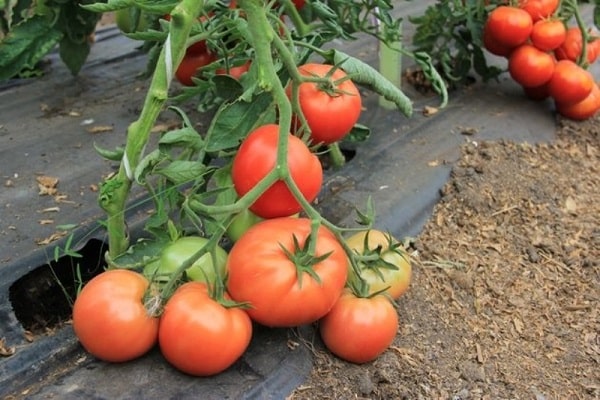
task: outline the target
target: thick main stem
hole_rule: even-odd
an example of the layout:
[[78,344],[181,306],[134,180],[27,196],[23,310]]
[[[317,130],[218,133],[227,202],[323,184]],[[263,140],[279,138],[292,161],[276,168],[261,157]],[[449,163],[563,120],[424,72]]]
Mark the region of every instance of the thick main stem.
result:
[[143,107],[142,111],[138,119],[129,126],[124,154],[118,173],[104,184],[99,201],[101,206],[107,214],[107,224],[109,247],[109,257],[113,259],[128,249],[129,243],[125,218],[125,210],[134,177],[134,172],[141,158],[152,128],[168,97],[168,90],[175,70],[184,56],[186,43],[194,20],[204,6],[204,0],[184,0],[175,7],[171,15],[170,32],[159,57]]

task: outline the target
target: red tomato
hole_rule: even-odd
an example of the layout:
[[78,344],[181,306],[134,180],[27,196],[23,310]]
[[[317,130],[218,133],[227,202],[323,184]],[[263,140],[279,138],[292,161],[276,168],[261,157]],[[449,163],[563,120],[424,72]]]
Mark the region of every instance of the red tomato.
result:
[[[581,31],[578,27],[570,27],[567,31],[565,40],[562,45],[555,49],[555,57],[560,60],[566,59],[577,62],[583,50],[583,37]],[[591,64],[595,62],[600,52],[600,39],[596,39],[587,45],[587,62]]]
[[148,280],[140,274],[129,270],[115,269],[101,273],[88,282],[83,288],[75,301],[73,309],[73,328],[77,337],[85,349],[94,356],[102,360],[112,362],[122,362],[134,359],[144,354],[154,346],[157,340],[158,333],[159,319],[153,316],[143,305],[149,284]]
[[511,53],[509,60],[509,71],[512,78],[524,87],[535,87],[540,86],[548,82],[553,75],[555,62],[554,58],[549,54],[540,50],[529,44],[525,44],[520,46]]
[[537,87],[523,87],[524,92],[527,97],[535,101],[540,101],[544,100],[549,97],[548,83],[545,84]]
[[177,289],[165,306],[164,311],[160,319],[159,342],[161,352],[168,362],[180,371],[195,376],[210,376],[223,371],[233,364],[242,355],[249,345],[252,334],[252,324],[250,319],[243,309],[235,307],[226,307],[209,297],[206,285],[199,282],[188,282]]
[[557,110],[561,115],[574,120],[584,120],[592,117],[600,111],[600,89],[596,83],[589,95],[583,100],[577,103],[569,105],[564,105],[557,102],[556,104]]
[[301,9],[305,4],[305,0],[292,0],[292,1],[297,9]]
[[533,22],[531,16],[525,11],[519,8],[508,6],[499,6],[490,13],[487,20],[485,29],[489,32],[490,37],[500,46],[509,48],[513,48],[525,43],[528,39],[533,27]]
[[[340,140],[349,133],[358,120],[361,112],[362,103],[360,94],[357,88],[350,79],[338,81],[347,77],[346,73],[340,69],[336,69],[330,77],[330,83],[324,86],[313,82],[306,82],[299,85],[299,99],[300,107],[310,129],[311,142],[315,144],[321,143],[329,144]],[[325,77],[334,67],[330,65],[313,63],[300,66],[299,71],[303,76]],[[290,99],[292,94],[292,88],[288,85],[287,92]],[[297,126],[297,121],[292,125]]]
[[[398,299],[408,290],[411,279],[412,269],[409,256],[398,241],[390,235],[378,230],[373,230],[359,232],[349,237],[346,242],[349,247],[359,255],[370,256],[379,256],[371,261],[360,261],[358,264],[360,276],[364,279],[369,286],[368,294],[373,294],[385,290],[388,295],[394,299]],[[349,279],[353,279],[355,272],[353,268],[349,268]]]
[[248,61],[242,65],[229,67],[228,71],[224,68],[220,68],[216,70],[216,74],[224,75],[228,75],[232,77],[237,80],[239,80],[243,74],[245,74],[249,69],[252,61]]
[[370,298],[361,298],[357,297],[349,291],[345,291],[327,315],[320,321],[319,328],[321,337],[325,345],[332,353],[345,360],[355,363],[364,363],[374,360],[390,346],[396,336],[399,326],[398,315],[390,300],[381,294]]
[[546,19],[535,22],[530,37],[531,43],[537,48],[543,51],[548,51],[553,50],[561,46],[564,42],[566,38],[566,28],[563,22],[557,19]]
[[535,22],[542,19],[550,17],[557,9],[559,5],[560,0],[521,0],[519,3],[521,8],[528,12],[531,16],[533,21]]
[[588,96],[595,85],[593,77],[590,73],[572,61],[568,60],[559,60],[556,64],[552,77],[548,83],[549,94],[553,97],[555,101],[564,105],[572,104],[580,102]]
[[[260,127],[250,133],[241,145],[233,160],[232,173],[233,184],[237,194],[241,197],[256,186],[276,165],[279,136],[279,125],[269,124]],[[292,178],[308,202],[312,202],[316,198],[320,190],[323,178],[322,167],[318,159],[301,140],[293,135],[289,135],[287,161]],[[250,211],[263,218],[270,218],[288,216],[298,213],[303,209],[283,181],[277,181],[262,194],[250,207]]]
[[303,248],[311,231],[311,223],[310,219],[289,217],[265,220],[251,227],[233,246],[230,252],[227,265],[228,276],[227,289],[233,299],[239,302],[249,302],[251,307],[247,311],[251,318],[261,324],[273,327],[290,327],[312,323],[325,315],[329,311],[340,295],[346,282],[348,270],[348,260],[343,248],[331,231],[322,225],[318,230],[314,257],[328,256],[322,260],[311,260],[306,251],[295,249],[294,240]]
[[495,55],[508,58],[510,54],[514,48],[510,47],[504,46],[495,41],[491,34],[487,24],[484,25],[483,38],[483,43],[485,48],[491,53]]
[[192,77],[195,77],[201,68],[215,61],[215,56],[207,52],[194,54],[186,54],[177,69],[175,75],[180,83],[187,86],[195,86]]

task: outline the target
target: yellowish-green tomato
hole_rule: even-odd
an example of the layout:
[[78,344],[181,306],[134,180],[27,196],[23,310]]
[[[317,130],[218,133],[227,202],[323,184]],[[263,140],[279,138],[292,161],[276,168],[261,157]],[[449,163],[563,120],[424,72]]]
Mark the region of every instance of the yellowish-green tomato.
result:
[[146,15],[138,10],[131,8],[126,8],[114,11],[115,17],[115,22],[118,28],[124,33],[130,33],[138,31],[144,31],[148,28],[148,23]]
[[[369,284],[369,293],[371,294],[387,288],[386,291],[393,299],[397,299],[405,293],[408,289],[411,281],[412,269],[409,255],[398,241],[390,235],[381,231],[375,230],[357,232],[346,240],[349,247],[359,254],[369,255],[374,256],[379,253],[379,259],[372,261],[359,262],[360,276]],[[349,275],[349,279],[356,279],[354,270],[350,268]],[[365,239],[368,233],[368,239],[365,244]]]

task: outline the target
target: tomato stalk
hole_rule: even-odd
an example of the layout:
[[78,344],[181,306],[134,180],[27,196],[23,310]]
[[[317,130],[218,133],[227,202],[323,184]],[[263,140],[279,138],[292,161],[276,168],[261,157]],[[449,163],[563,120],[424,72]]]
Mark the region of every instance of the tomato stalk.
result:
[[563,4],[566,3],[568,7],[572,9],[574,17],[579,28],[582,36],[582,46],[581,53],[578,60],[577,59],[577,64],[584,68],[588,68],[588,41],[590,40],[590,36],[585,23],[582,18],[581,13],[576,0],[563,0]]
[[123,156],[118,173],[103,183],[99,199],[100,206],[104,209],[107,215],[107,226],[109,246],[107,257],[112,259],[126,251],[129,246],[129,240],[125,218],[125,208],[134,177],[134,172],[141,158],[152,128],[168,97],[168,90],[175,70],[183,58],[186,48],[186,43],[194,20],[204,6],[204,0],[182,0],[174,9],[171,15],[169,34],[162,50],[147,93],[139,118],[128,126],[126,143]]

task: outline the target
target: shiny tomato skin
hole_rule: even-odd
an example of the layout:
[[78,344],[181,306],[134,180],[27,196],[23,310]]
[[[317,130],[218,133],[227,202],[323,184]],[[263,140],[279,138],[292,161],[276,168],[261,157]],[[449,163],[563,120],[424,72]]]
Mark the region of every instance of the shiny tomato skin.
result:
[[311,220],[304,218],[287,217],[265,220],[251,227],[232,247],[227,266],[228,276],[227,291],[235,301],[251,303],[247,312],[253,320],[263,325],[273,327],[292,327],[314,322],[325,315],[337,300],[345,286],[348,270],[348,260],[343,248],[331,231],[322,225],[318,230],[315,253],[317,257],[329,253],[328,257],[312,266],[312,270],[319,278],[319,282],[306,271],[301,272],[299,281],[296,265],[290,260],[282,247],[294,253],[294,235],[300,246],[303,246],[311,230]]
[[593,77],[590,72],[584,69],[571,60],[561,60],[556,63],[554,72],[548,84],[549,95],[557,102],[563,105],[574,104],[579,102],[586,98],[590,93],[595,85]]
[[[235,190],[240,197],[255,187],[257,183],[275,167],[277,156],[277,146],[279,139],[279,125],[268,124],[258,128],[249,134],[243,142],[234,158],[232,168],[232,178]],[[290,134],[288,138],[288,165],[292,178],[308,202],[311,202],[316,198],[321,188],[323,177],[322,167],[317,156],[313,154],[303,141]],[[279,180],[266,190],[250,207],[250,211],[263,218],[271,218],[289,216],[299,212],[303,209],[284,182]]]
[[[358,232],[347,238],[346,242],[349,247],[358,254],[365,254],[381,246],[380,254],[383,260],[372,267],[368,264],[359,262],[360,274],[363,279],[369,284],[369,295],[385,290],[388,295],[393,299],[399,299],[408,289],[411,281],[412,269],[409,255],[399,244],[397,240],[388,234],[378,230],[372,229],[368,231]],[[355,275],[353,268],[349,268],[349,279]],[[365,238],[368,234],[368,240],[365,247]],[[390,248],[390,246],[398,246],[394,248]]]
[[225,370],[240,358],[249,345],[252,334],[252,324],[250,319],[243,309],[236,307],[227,308],[209,297],[206,285],[200,282],[188,282],[179,287],[168,301],[160,318],[159,339],[159,344],[161,352],[167,361],[180,371],[193,376],[209,376],[217,374]]
[[596,115],[600,110],[600,89],[596,83],[589,95],[581,101],[577,103],[564,105],[556,102],[556,106],[558,113],[570,119],[577,120],[583,120],[588,119]]
[[492,11],[488,16],[485,29],[488,30],[489,34],[493,40],[501,46],[509,48],[513,48],[525,43],[528,39],[533,27],[533,22],[531,16],[525,11],[517,7],[505,6],[499,6]]
[[[560,46],[554,50],[556,58],[559,60],[567,59],[576,62],[578,62],[583,50],[583,37],[579,27],[570,27],[567,31],[565,39],[561,46]],[[597,38],[587,45],[587,62],[590,64],[594,63],[600,54],[600,39]]]
[[[207,244],[209,240],[207,238],[196,236],[184,236],[166,245],[162,251],[157,263],[150,263],[144,269],[144,275],[149,279],[153,279],[157,281],[167,281],[185,261]],[[215,283],[217,276],[211,252],[204,254],[197,260],[185,271],[188,279],[207,283],[211,284]],[[225,274],[225,267],[227,256],[226,251],[219,246],[215,246],[215,252],[216,268],[219,272],[219,276],[223,278]]]
[[359,364],[374,360],[391,345],[397,333],[399,326],[398,315],[391,301],[383,295],[379,295],[369,298],[359,298],[346,289],[329,313],[319,321],[319,332],[324,343],[331,352],[344,360]]
[[251,63],[251,61],[247,61],[246,63],[240,65],[228,67],[230,69],[220,68],[216,70],[216,74],[223,75],[228,75],[232,77],[237,80],[239,80],[243,74],[244,75],[249,70]]
[[140,274],[130,270],[114,269],[102,273],[93,278],[85,285],[76,299],[73,308],[73,329],[82,346],[90,353],[99,359],[110,362],[122,362],[134,359],[144,354],[154,346],[157,340],[158,333],[159,319],[150,315],[149,311],[144,307],[144,297],[149,285],[149,281]]
[[[318,84],[311,82],[306,82],[299,85],[298,92],[300,107],[310,129],[311,143],[316,144],[329,144],[339,141],[349,133],[360,117],[362,102],[359,90],[350,79],[345,80],[333,85],[334,82],[347,77],[346,73],[338,68],[333,73],[330,80],[332,88],[322,89]],[[310,63],[299,66],[300,75],[309,76],[325,77],[335,67],[331,65],[314,63]],[[289,85],[287,89],[288,97],[292,97],[292,89]],[[298,120],[293,125],[298,128]]]
[[534,22],[550,17],[557,9],[559,5],[560,1],[558,0],[519,0],[519,6],[530,14]]
[[204,53],[190,54],[186,53],[176,71],[175,76],[180,83],[186,86],[193,86],[195,85],[192,78],[196,76],[199,70],[203,67],[215,61],[215,56],[207,52],[202,52]]
[[509,71],[512,78],[524,87],[535,87],[540,86],[548,82],[553,75],[555,62],[554,58],[548,53],[542,51],[529,44],[524,44],[515,49],[511,54],[509,60]]
[[552,20],[550,19],[546,19],[535,22],[530,37],[531,43],[537,48],[543,51],[551,51],[561,46],[566,39],[566,28],[563,22],[557,19]]
[[491,34],[487,24],[484,25],[483,38],[483,43],[486,50],[495,55],[507,58],[509,57],[514,48],[513,47],[509,47],[502,45],[495,41],[495,40]]

